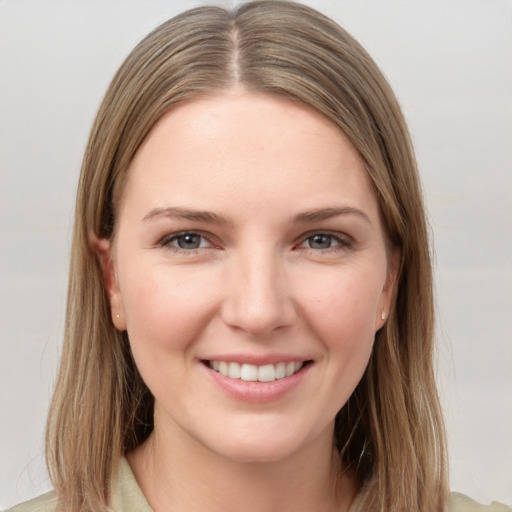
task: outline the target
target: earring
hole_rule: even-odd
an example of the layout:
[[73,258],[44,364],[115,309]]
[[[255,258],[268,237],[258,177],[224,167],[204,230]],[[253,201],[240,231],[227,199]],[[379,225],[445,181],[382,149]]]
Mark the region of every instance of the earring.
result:
[[385,320],[385,313],[383,310],[381,314],[381,319],[384,320]]
[[121,315],[117,314],[116,313],[115,318],[120,318],[120,316]]

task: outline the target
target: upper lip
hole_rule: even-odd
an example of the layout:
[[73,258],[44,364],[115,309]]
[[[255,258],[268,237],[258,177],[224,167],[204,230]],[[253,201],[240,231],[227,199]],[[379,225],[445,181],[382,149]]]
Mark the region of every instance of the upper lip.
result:
[[200,359],[204,361],[214,361],[235,362],[242,364],[250,364],[258,366],[262,366],[268,364],[273,364],[293,362],[303,362],[310,361],[312,358],[297,355],[287,354],[269,354],[265,355],[243,354],[218,354]]

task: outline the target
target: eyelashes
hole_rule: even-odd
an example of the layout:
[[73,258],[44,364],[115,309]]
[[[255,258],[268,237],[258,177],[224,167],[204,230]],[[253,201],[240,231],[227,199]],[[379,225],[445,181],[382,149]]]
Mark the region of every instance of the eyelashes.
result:
[[[323,253],[336,252],[350,249],[354,246],[351,238],[344,234],[320,231],[316,231],[301,236],[298,242],[293,245],[293,251],[305,249],[317,253]],[[157,245],[171,250],[178,253],[185,253],[194,254],[201,250],[218,249],[222,249],[222,247],[212,242],[211,237],[204,233],[196,231],[182,231],[177,233],[173,233],[164,237]]]
[[352,244],[350,240],[344,237],[330,233],[318,232],[306,237],[300,245],[300,247],[323,251],[335,249],[350,248]]
[[172,234],[163,238],[159,243],[160,247],[165,247],[176,251],[177,252],[193,252],[202,249],[206,249],[215,247],[204,234],[194,231],[185,231],[173,234]]

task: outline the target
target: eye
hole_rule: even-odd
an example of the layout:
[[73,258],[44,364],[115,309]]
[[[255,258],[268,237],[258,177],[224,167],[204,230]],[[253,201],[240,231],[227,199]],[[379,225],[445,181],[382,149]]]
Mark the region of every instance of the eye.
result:
[[204,236],[196,232],[181,232],[169,236],[163,239],[160,243],[163,246],[184,251],[192,251],[198,249],[211,247],[212,245]]
[[314,233],[306,238],[300,245],[299,247],[304,248],[318,250],[324,250],[333,249],[333,250],[350,247],[352,243],[347,239],[340,236],[328,233]]

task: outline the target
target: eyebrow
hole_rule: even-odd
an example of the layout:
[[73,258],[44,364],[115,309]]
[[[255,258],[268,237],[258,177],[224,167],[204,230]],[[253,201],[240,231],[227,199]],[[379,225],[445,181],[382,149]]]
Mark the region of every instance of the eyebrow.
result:
[[[209,211],[190,209],[179,207],[167,207],[163,208],[156,208],[150,211],[142,220],[145,222],[162,217],[172,217],[214,224],[226,225],[233,224],[222,216]],[[356,208],[348,206],[342,207],[333,207],[314,209],[302,212],[297,215],[292,219],[292,223],[307,223],[316,222],[344,215],[355,215],[361,218],[371,225],[372,224],[368,216],[362,211]]]
[[150,211],[143,219],[144,222],[161,217],[171,217],[216,224],[229,224],[229,221],[225,218],[212,212],[207,211],[190,209],[178,207],[167,207],[165,208],[156,208]]
[[367,214],[356,208],[348,206],[342,207],[334,207],[315,209],[299,213],[293,220],[299,223],[307,223],[324,220],[343,215],[355,215],[361,218],[371,225],[371,221]]

